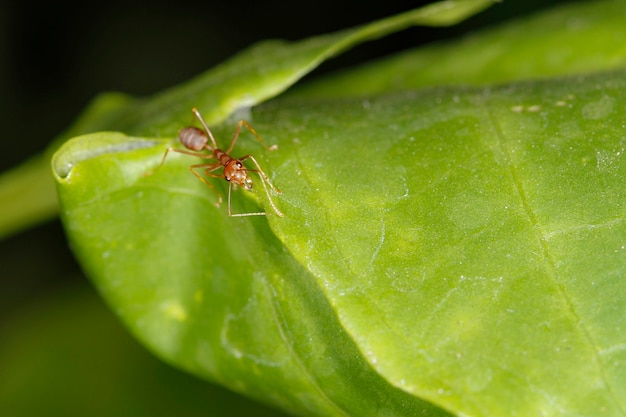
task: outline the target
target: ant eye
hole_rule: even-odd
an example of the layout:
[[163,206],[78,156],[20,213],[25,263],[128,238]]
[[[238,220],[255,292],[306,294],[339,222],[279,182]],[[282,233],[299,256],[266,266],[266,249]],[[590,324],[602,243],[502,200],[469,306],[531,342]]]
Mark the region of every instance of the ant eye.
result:
[[224,177],[226,181],[230,182],[231,180],[231,178],[229,177],[225,177],[227,176]]
[[243,164],[241,162],[237,161],[237,166],[238,168],[242,168]]

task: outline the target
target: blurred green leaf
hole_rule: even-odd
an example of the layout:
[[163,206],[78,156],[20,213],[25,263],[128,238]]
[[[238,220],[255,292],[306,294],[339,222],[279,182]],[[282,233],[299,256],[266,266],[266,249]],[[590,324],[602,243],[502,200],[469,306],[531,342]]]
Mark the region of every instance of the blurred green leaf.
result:
[[298,85],[288,93],[292,96],[323,97],[370,94],[452,84],[481,85],[532,79],[583,74],[626,67],[626,4],[623,0],[577,1],[533,16],[474,33],[460,40],[436,43],[420,48],[408,51],[326,77],[321,80]]
[[[53,160],[65,225],[79,259],[107,300],[139,339],[168,361],[208,379],[300,415],[444,415],[444,410],[463,415],[624,415],[626,390],[623,365],[626,290],[623,285],[626,228],[623,193],[626,103],[624,69],[592,75],[471,88],[464,87],[395,91],[356,97],[348,90],[345,97],[287,96],[253,108],[251,122],[268,143],[280,145],[276,152],[264,151],[247,132],[236,145],[235,156],[253,153],[283,194],[274,198],[285,217],[228,218],[212,192],[186,169],[196,159],[173,154],[155,171],[171,138],[153,139],[130,127],[123,133],[99,133],[71,139]],[[255,211],[268,204],[261,187],[253,193],[238,190],[232,199],[236,212]],[[234,127],[224,123],[213,131],[223,147]],[[175,109],[158,117],[177,122],[179,109]],[[518,31],[529,31],[529,25],[517,23]],[[213,182],[224,193],[225,181]],[[599,9],[612,2],[593,2]]]
[[5,317],[0,325],[0,414],[4,416],[21,417],[44,416],[50,417],[147,416],[169,416],[173,415],[231,417],[245,415],[281,417],[282,414],[215,386],[175,370],[157,360],[131,339],[105,305],[87,288],[76,287],[59,291],[21,309],[10,317]]

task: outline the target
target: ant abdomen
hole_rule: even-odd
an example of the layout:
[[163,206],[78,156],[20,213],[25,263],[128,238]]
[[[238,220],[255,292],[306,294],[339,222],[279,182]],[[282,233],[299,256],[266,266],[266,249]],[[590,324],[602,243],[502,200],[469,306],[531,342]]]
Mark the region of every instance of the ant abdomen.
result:
[[194,127],[184,127],[179,133],[179,139],[182,144],[188,149],[198,151],[205,149],[206,145],[208,141],[208,137],[204,131],[198,128]]

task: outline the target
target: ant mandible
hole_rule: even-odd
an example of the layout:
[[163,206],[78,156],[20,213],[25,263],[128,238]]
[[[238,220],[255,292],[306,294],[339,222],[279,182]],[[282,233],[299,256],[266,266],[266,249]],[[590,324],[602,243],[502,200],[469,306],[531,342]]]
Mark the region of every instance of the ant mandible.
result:
[[[248,173],[253,172],[258,174],[272,208],[278,216],[283,217],[282,213],[276,207],[266,186],[266,182],[275,193],[281,194],[281,191],[275,188],[254,157],[249,154],[237,159],[233,158],[230,154],[238,138],[242,126],[246,127],[268,151],[277,149],[277,145],[267,146],[263,140],[249,123],[243,120],[239,121],[228,149],[224,151],[217,147],[216,141],[206,123],[197,109],[193,107],[192,111],[203,126],[204,130],[192,126],[183,128],[179,133],[179,141],[188,149],[167,148],[164,154],[159,167],[163,165],[169,152],[175,152],[195,156],[206,159],[216,159],[217,163],[206,163],[190,165],[189,169],[199,180],[211,188],[218,195],[217,208],[223,202],[220,194],[209,181],[198,173],[195,169],[204,169],[204,175],[216,178],[223,178],[229,182],[228,195],[228,216],[233,217],[238,217],[266,215],[265,212],[240,213],[232,214],[231,209],[231,190],[233,185],[242,187],[247,190],[252,190],[253,182]],[[248,159],[252,161],[257,169],[247,169],[242,163]],[[214,174],[213,172],[223,167],[223,175]],[[204,150],[208,150],[212,153],[200,153]],[[207,143],[210,138],[211,144]]]

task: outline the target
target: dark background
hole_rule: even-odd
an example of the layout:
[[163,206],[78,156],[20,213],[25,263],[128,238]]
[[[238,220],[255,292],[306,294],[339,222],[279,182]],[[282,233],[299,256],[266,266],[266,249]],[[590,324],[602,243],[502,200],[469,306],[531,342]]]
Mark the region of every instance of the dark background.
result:
[[[268,38],[299,39],[345,28],[411,9],[427,2],[394,0],[379,2],[317,0],[312,2],[270,0],[249,2],[239,0],[198,2],[190,0],[138,2],[119,0],[96,3],[83,1],[63,2],[8,0],[0,4],[0,171],[5,171],[44,149],[55,136],[67,127],[93,97],[102,91],[119,91],[136,95],[148,95],[184,81],[206,70],[254,42]],[[49,291],[84,280],[66,244],[60,222],[56,220],[0,241],[0,273],[3,295],[0,299],[0,318]],[[520,16],[562,2],[554,0],[506,0],[486,12],[454,28],[415,28],[359,47],[323,65],[313,76],[439,39],[455,36],[492,23]]]

